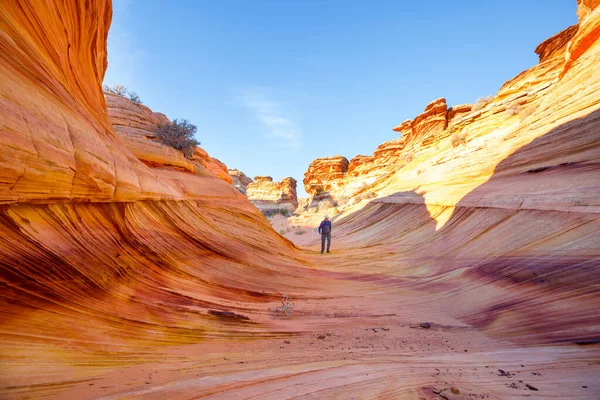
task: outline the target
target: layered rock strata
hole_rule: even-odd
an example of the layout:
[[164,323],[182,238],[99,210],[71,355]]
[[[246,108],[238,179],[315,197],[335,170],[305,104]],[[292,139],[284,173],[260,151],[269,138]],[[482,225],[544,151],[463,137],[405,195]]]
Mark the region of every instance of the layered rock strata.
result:
[[239,191],[246,196],[246,189],[248,185],[254,181],[243,173],[243,172],[236,169],[228,169],[229,176],[231,177],[233,186]]
[[[489,104],[454,118],[431,145],[412,139],[410,156],[369,184],[378,198],[334,219],[332,254],[320,255],[318,245],[301,252],[272,230],[267,220],[236,189],[207,169],[201,174],[179,166],[141,162],[109,122],[100,86],[106,63],[106,37],[111,11],[109,1],[0,1],[0,165],[2,181],[0,223],[0,399],[45,398],[298,398],[374,397],[383,399],[451,397],[451,382],[464,398],[513,398],[520,395],[572,399],[599,398],[598,297],[600,254],[599,227],[600,98],[598,9],[594,1],[581,1],[577,31],[564,47],[547,52],[545,61],[508,82]],[[297,308],[292,317],[273,317],[274,309],[283,305],[282,294],[290,294]]]
[[[152,139],[152,127],[168,119],[124,98],[103,95],[101,85],[106,67],[106,39],[112,11],[110,1],[9,1],[0,2],[0,288],[0,359],[0,398],[63,396],[67,398],[100,397],[106,391],[86,383],[86,393],[61,394],[81,381],[121,366],[159,361],[166,347],[196,343],[223,334],[245,336],[262,325],[254,315],[269,297],[276,300],[291,287],[272,276],[290,276],[299,267],[294,246],[274,232],[262,214],[230,184],[226,168],[200,149],[190,161]],[[216,310],[248,316],[232,329],[222,329],[231,322]]]
[[290,177],[283,178],[280,182],[273,181],[273,178],[269,176],[255,176],[253,182],[249,183],[246,188],[246,195],[253,204],[263,212],[271,212],[280,210],[284,210],[290,213],[296,210],[298,206],[298,202],[296,189],[297,185],[297,181]]
[[[328,174],[325,169],[313,168],[321,163],[321,159],[314,160],[305,175],[305,189],[310,194],[325,193],[339,204],[348,203],[350,199],[387,195],[400,190],[408,190],[418,187],[427,194],[427,201],[453,204],[472,188],[488,179],[494,167],[504,158],[524,144],[540,136],[545,128],[552,127],[545,122],[557,120],[545,112],[554,97],[562,91],[572,91],[568,85],[584,87],[583,81],[592,88],[596,86],[597,74],[588,67],[592,62],[599,29],[596,4],[580,2],[580,23],[570,27],[541,43],[535,50],[540,59],[540,63],[505,83],[494,97],[476,105],[459,105],[448,108],[443,98],[432,101],[418,117],[404,122],[393,129],[401,133],[401,138],[384,143],[370,156],[358,156],[350,160],[347,170]],[[596,106],[598,102],[582,96],[582,103],[573,102],[555,115],[566,115],[582,113]],[[565,80],[566,72],[581,63],[582,76]]]
[[349,168],[349,162],[345,157],[339,156],[332,157],[315,159],[309,166],[308,171],[305,173],[303,182],[305,189],[309,195],[313,196],[328,192],[335,190],[338,181],[344,178]]
[[161,143],[156,136],[155,131],[157,127],[171,122],[164,114],[154,112],[144,105],[134,102],[122,96],[104,92],[109,120],[120,138],[137,158],[145,164],[151,167],[158,167],[173,168],[201,175],[207,170],[229,183],[233,182],[225,165],[217,159],[209,156],[203,148],[197,147],[191,159],[186,158],[182,152]]

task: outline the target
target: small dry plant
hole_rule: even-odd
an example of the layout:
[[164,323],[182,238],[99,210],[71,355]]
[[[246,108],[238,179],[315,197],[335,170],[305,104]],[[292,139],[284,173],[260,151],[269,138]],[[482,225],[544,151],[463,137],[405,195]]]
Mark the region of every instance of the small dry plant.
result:
[[463,132],[456,132],[452,135],[451,140],[452,147],[455,148],[459,146],[460,145],[466,145],[467,141],[467,136],[469,132],[468,130],[464,130]]
[[505,111],[508,116],[512,116],[520,114],[522,110],[522,108],[520,105],[516,104],[512,104],[508,106]]
[[494,99],[494,96],[490,96],[492,95],[486,97],[480,98],[473,104],[471,111],[477,111],[482,109]]
[[414,154],[411,152],[409,152],[402,155],[401,158],[404,163],[404,164],[408,164],[412,162],[414,159]]
[[282,297],[282,306],[275,309],[274,317],[278,317],[278,313],[284,313],[286,316],[291,317],[294,309],[294,303],[290,301],[290,296],[286,294],[285,293]]

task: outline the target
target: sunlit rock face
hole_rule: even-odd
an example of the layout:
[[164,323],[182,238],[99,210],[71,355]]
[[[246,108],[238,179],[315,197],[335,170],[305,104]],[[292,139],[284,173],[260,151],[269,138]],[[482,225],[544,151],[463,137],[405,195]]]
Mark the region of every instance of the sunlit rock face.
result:
[[312,196],[317,195],[323,192],[328,192],[335,188],[337,182],[345,176],[348,171],[349,163],[345,157],[339,156],[333,156],[335,157],[320,158],[313,161],[310,165],[307,172],[305,173],[303,182],[306,192]]
[[[327,195],[342,206],[378,196],[382,197],[401,191],[418,190],[424,197],[427,204],[454,205],[468,192],[488,180],[498,164],[517,149],[543,135],[566,118],[576,118],[594,110],[598,103],[597,96],[590,94],[598,85],[598,73],[593,67],[600,21],[595,3],[582,1],[579,8],[580,24],[570,27],[541,43],[535,50],[540,59],[540,63],[505,83],[497,94],[489,100],[473,105],[466,104],[448,107],[443,97],[432,101],[420,115],[393,128],[402,137],[381,144],[371,156],[357,156],[350,160],[348,167],[328,174],[326,168],[315,169],[321,159],[315,160],[306,173],[305,185],[307,192],[312,187],[319,189],[322,196]],[[538,158],[528,160],[532,168],[545,166],[542,160],[550,157],[540,154]],[[556,160],[564,158],[559,147],[553,151]],[[577,66],[577,72],[567,77],[568,71]],[[567,92],[572,100],[566,100]]]
[[164,114],[152,112],[149,108],[116,94],[104,93],[110,122],[113,126],[115,131],[134,155],[145,164],[151,167],[173,168],[200,174],[207,170],[229,183],[233,182],[225,165],[217,159],[210,157],[204,149],[197,147],[195,152],[191,159],[187,159],[182,152],[161,143],[156,136],[155,128],[172,122]]
[[[102,373],[104,366],[148,362],[166,346],[179,346],[220,336],[219,331],[244,336],[264,325],[252,314],[263,313],[265,301],[279,301],[282,292],[295,286],[278,278],[291,275],[298,266],[293,245],[275,233],[263,215],[232,186],[225,167],[200,149],[191,160],[152,139],[152,128],[167,118],[129,100],[102,93],[101,84],[106,66],[106,39],[112,11],[109,1],[18,1],[1,1],[0,6],[0,198],[0,310],[0,356],[4,361],[0,367],[0,398],[16,398],[57,395],[80,379]],[[247,316],[232,325],[226,317],[210,314],[210,310],[230,311]],[[77,393],[62,398],[100,397],[101,391],[94,396]]]
[[[2,31],[2,88],[3,96],[1,142],[3,157],[0,161],[0,201],[4,203],[83,201],[127,201],[147,199],[178,199],[195,198],[195,190],[206,191],[187,184],[191,172],[208,177],[216,177],[205,165],[215,170],[214,163],[204,159],[201,150],[195,163],[186,160],[176,151],[148,140],[143,133],[154,123],[167,119],[124,98],[112,98],[116,133],[109,118],[104,97],[100,87],[106,65],[106,38],[111,14],[110,5],[102,2],[86,10],[74,9],[67,3],[58,5],[24,1],[18,6],[11,2],[3,2]],[[42,16],[34,22],[22,23],[31,13]],[[78,23],[64,24],[65,17]]]
[[249,184],[254,181],[243,173],[243,172],[236,169],[227,169],[232,181],[233,186],[244,195],[246,194],[246,189]]
[[246,188],[246,195],[253,204],[262,211],[265,212],[280,210],[285,210],[289,213],[295,211],[298,206],[298,202],[296,190],[297,184],[296,180],[290,177],[283,178],[280,182],[274,182],[272,177],[268,176],[255,176],[254,181],[248,184]]
[[[154,149],[154,141],[118,127],[143,128],[144,120],[128,115],[109,117],[100,85],[106,64],[106,37],[111,11],[108,1],[0,1],[0,178],[0,359],[0,399],[44,398],[71,399],[106,398],[327,398],[436,399],[436,391],[450,394],[449,381],[467,398],[509,399],[519,395],[573,399],[600,399],[598,334],[600,231],[600,98],[598,9],[591,0],[580,2],[580,25],[544,46],[541,63],[507,82],[491,102],[475,110],[471,106],[446,107],[447,128],[443,129],[444,103],[437,99],[420,120],[424,131],[383,144],[374,155],[327,161],[309,175],[309,182],[355,200],[360,193],[372,193],[333,218],[332,254],[320,255],[318,244],[302,251],[274,232],[266,219],[241,193],[210,170]],[[297,307],[293,317],[274,317],[274,310],[284,305],[282,294],[290,294]]]
[[[447,126],[437,119],[436,109],[443,114],[442,100],[432,102],[424,114],[395,128],[403,133],[402,139],[390,142],[399,153],[384,164],[388,174],[372,174],[373,167],[358,173],[362,165],[375,165],[378,157],[358,157],[350,172],[337,180],[331,192],[333,197],[355,197],[369,189],[378,197],[353,207],[335,218],[339,246],[352,249],[357,258],[361,252],[381,255],[376,262],[384,266],[397,261],[401,264],[399,276],[420,281],[424,290],[440,293],[457,292],[446,299],[458,302],[445,306],[449,313],[460,313],[463,319],[494,337],[505,337],[518,342],[538,341],[553,343],[596,343],[598,324],[591,310],[600,306],[600,296],[592,293],[592,286],[597,284],[600,265],[600,242],[596,236],[600,226],[600,72],[597,65],[600,55],[600,10],[584,11],[578,26],[568,28],[542,43],[536,50],[541,62],[505,83],[493,99],[480,106],[462,106],[446,110]],[[415,121],[429,120],[433,129],[421,134],[414,129]]]
[[600,0],[577,0],[578,9],[577,10],[577,14],[581,24],[600,4]]

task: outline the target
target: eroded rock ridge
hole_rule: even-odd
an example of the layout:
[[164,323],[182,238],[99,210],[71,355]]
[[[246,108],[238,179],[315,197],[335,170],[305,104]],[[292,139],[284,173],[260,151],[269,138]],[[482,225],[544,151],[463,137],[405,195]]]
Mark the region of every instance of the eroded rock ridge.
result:
[[295,178],[287,177],[278,182],[274,181],[272,177],[268,176],[255,176],[254,181],[248,184],[246,188],[246,194],[249,200],[258,208],[264,212],[273,212],[279,210],[284,210],[288,213],[295,211],[298,206],[298,202],[296,190],[297,183]]

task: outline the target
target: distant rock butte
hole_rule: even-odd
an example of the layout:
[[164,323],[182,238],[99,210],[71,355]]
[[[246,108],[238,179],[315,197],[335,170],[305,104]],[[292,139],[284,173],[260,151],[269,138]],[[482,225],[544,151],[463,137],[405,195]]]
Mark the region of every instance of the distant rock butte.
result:
[[272,177],[268,176],[255,176],[254,181],[248,184],[246,188],[246,195],[253,204],[262,211],[281,210],[285,210],[289,212],[295,211],[298,206],[297,191],[296,193],[297,182],[294,178],[288,177],[284,178],[279,182],[274,182]]
[[336,189],[337,183],[348,173],[349,163],[345,157],[339,156],[333,156],[335,157],[322,158],[316,159],[310,164],[303,181],[307,193],[312,196],[331,191]]
[[236,169],[228,169],[228,172],[232,180],[232,183],[235,188],[243,194],[246,195],[246,186],[254,181],[243,173],[243,172]]

